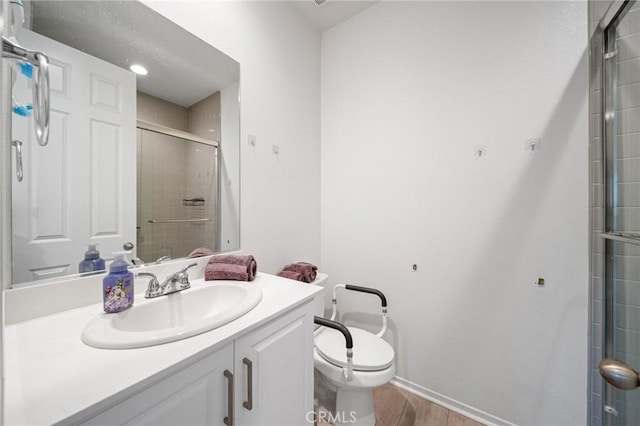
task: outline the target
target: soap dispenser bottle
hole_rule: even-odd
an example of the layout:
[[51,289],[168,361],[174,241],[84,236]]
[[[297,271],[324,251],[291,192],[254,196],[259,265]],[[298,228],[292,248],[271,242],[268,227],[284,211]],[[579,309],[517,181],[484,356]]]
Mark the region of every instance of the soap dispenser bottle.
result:
[[103,293],[104,311],[108,313],[119,312],[128,308],[133,305],[134,299],[134,287],[133,274],[128,270],[128,266],[123,257],[130,252],[113,252],[114,260],[110,265],[109,272],[103,280]]
[[79,263],[79,272],[84,273],[105,270],[105,263],[104,259],[100,258],[100,254],[96,247],[97,247],[97,243],[87,244],[88,249],[85,253],[85,259]]

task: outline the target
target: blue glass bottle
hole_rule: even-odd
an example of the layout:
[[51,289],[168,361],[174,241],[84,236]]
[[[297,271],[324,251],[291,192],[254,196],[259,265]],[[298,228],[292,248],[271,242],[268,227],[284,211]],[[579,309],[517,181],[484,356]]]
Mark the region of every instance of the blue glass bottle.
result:
[[88,249],[85,253],[85,259],[79,263],[79,273],[85,273],[105,270],[105,261],[100,257],[100,253],[97,249],[97,244],[88,244]]

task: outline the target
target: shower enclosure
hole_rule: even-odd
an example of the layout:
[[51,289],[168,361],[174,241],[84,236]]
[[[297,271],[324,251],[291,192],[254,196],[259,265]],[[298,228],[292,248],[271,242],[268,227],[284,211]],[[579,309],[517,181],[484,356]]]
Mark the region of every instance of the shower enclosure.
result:
[[[596,103],[601,102],[599,108],[603,111],[593,117],[600,122],[595,123],[595,140],[600,139],[593,149],[600,150],[600,170],[595,170],[594,198],[596,203],[594,211],[594,258],[601,261],[601,271],[594,270],[595,283],[600,278],[601,286],[594,286],[593,298],[602,300],[603,311],[601,325],[602,340],[599,353],[594,353],[594,363],[605,380],[602,384],[601,422],[605,425],[640,425],[640,379],[637,374],[640,369],[640,4],[636,2],[614,2],[600,24],[602,41],[600,49],[591,53],[599,62],[602,72],[601,89]],[[599,384],[598,379],[592,379],[592,389]],[[594,304],[594,316],[598,316],[598,304]]]
[[214,251],[219,251],[219,225],[218,145],[216,141],[209,141],[187,133],[139,121],[137,143],[138,155],[137,198],[137,256],[145,262],[151,262],[163,256],[169,256],[174,258],[187,256],[195,248],[206,247]]

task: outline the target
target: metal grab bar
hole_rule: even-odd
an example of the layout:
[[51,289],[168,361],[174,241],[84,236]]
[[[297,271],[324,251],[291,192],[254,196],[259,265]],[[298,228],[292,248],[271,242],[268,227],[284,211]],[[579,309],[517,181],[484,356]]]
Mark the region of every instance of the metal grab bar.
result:
[[16,169],[17,179],[20,183],[23,179],[23,174],[22,151],[22,142],[19,140],[13,140],[12,145],[16,147]]
[[197,222],[201,222],[210,221],[213,219],[209,218],[203,218],[199,219],[157,219],[149,220],[148,222],[153,224],[162,223],[182,223]]
[[50,95],[49,72],[49,58],[44,53],[27,49],[21,46],[17,43],[2,35],[2,57],[20,60],[31,63],[39,69],[33,77],[34,85],[33,93],[34,113],[34,122],[36,134],[36,139],[41,146],[46,146],[48,142],[50,119]]
[[618,241],[635,245],[640,245],[640,234],[636,233],[620,232],[613,231],[611,232],[600,233],[600,237],[606,240]]

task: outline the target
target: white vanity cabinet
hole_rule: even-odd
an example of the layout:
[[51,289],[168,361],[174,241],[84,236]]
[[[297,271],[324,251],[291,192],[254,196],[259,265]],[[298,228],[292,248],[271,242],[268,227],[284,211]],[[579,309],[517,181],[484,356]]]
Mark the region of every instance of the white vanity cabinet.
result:
[[[238,426],[308,426],[313,419],[313,300],[322,288],[259,272],[251,285],[259,287],[263,296],[259,304],[245,314],[223,326],[174,342],[133,349],[99,349],[83,343],[81,336],[86,325],[102,313],[102,302],[17,322],[4,326],[5,374],[4,415],[5,425],[110,425],[133,424],[183,426],[190,425],[224,425],[225,417]],[[101,290],[101,278],[92,276],[78,281],[78,287],[89,284]],[[193,278],[191,287],[210,286],[209,282]],[[13,306],[18,306],[18,295],[14,295]],[[175,266],[187,266],[189,259]]]
[[[299,426],[310,423],[306,419],[314,420],[310,413],[313,409],[313,304],[307,303],[245,333],[241,333],[231,342],[211,354],[201,357],[196,361],[165,376],[119,403],[80,423],[84,425],[223,425],[228,424],[266,426]],[[233,404],[233,418],[229,419],[229,403]],[[229,401],[229,394],[233,392],[233,400]]]

